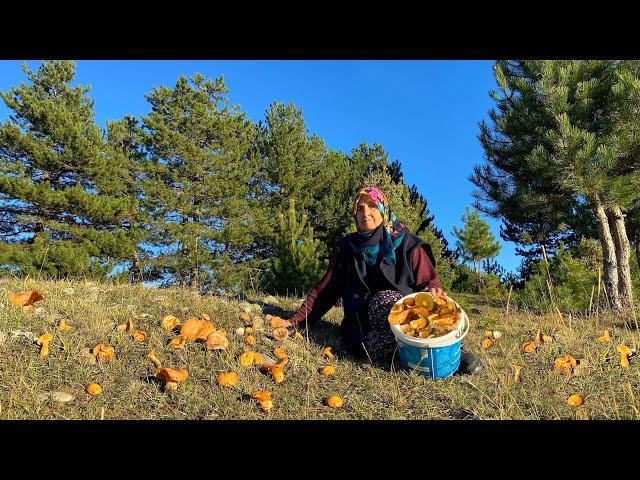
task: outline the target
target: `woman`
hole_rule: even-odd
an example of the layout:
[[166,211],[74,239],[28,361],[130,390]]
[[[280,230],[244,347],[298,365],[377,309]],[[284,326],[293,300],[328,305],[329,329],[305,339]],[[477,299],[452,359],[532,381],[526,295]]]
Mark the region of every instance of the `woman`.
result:
[[[353,211],[358,229],[356,233],[349,234],[337,241],[337,252],[332,259],[324,275],[295,314],[284,322],[284,326],[304,326],[305,321],[312,325],[316,322],[342,297],[344,317],[341,327],[342,347],[356,354],[365,354],[373,361],[379,363],[390,360],[397,345],[387,319],[392,305],[405,295],[419,291],[429,291],[435,296],[445,296],[435,270],[435,262],[430,245],[412,233],[396,219],[383,192],[376,187],[366,187],[359,192],[354,202]],[[460,373],[474,373],[482,367],[477,356],[462,350]]]

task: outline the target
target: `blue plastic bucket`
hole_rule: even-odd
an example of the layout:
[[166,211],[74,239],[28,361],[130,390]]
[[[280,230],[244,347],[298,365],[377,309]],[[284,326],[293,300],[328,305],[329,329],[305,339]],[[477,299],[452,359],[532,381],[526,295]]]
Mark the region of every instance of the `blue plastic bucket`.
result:
[[[414,370],[419,374],[429,378],[439,379],[449,377],[458,369],[460,362],[462,340],[469,330],[469,320],[466,313],[462,310],[458,329],[440,337],[427,339],[413,337],[405,334],[400,330],[399,325],[390,325],[396,339],[400,363],[405,368]],[[415,293],[404,298],[414,297]]]

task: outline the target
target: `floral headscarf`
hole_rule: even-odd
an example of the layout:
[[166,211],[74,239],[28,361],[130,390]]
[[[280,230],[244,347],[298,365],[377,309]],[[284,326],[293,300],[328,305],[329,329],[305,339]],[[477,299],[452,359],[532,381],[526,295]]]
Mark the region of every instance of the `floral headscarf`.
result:
[[404,236],[408,231],[407,227],[401,224],[392,211],[386,196],[381,190],[375,187],[366,187],[360,190],[353,203],[353,214],[356,215],[357,211],[357,207],[360,199],[370,197],[373,201],[381,214],[383,220],[380,226],[371,232],[358,232],[349,239],[354,253],[362,253],[368,265],[375,265],[378,253],[390,264],[395,264],[395,250],[400,244]]

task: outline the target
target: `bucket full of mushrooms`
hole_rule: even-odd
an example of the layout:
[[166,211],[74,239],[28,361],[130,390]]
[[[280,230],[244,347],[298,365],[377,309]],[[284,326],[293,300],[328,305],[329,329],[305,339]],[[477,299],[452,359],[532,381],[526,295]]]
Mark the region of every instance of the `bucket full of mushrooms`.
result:
[[428,378],[445,378],[450,376],[459,368],[462,340],[469,330],[469,319],[465,312],[456,302],[449,298],[435,297],[427,292],[417,292],[404,297],[392,306],[388,319],[397,343],[400,363],[406,368],[411,369]]

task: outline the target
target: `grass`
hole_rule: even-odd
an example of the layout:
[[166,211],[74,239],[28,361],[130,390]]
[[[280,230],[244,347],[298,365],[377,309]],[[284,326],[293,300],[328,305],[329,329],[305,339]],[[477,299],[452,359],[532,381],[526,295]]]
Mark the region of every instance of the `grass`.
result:
[[[46,332],[54,334],[49,357],[39,358],[39,347],[27,338],[10,336],[0,344],[0,419],[454,419],[640,419],[640,364],[634,356],[628,369],[621,368],[615,346],[622,343],[638,350],[638,332],[625,326],[621,320],[604,316],[586,318],[514,312],[512,304],[508,317],[503,304],[479,296],[454,295],[471,317],[471,329],[464,342],[467,349],[481,356],[486,368],[472,377],[455,376],[435,381],[390,366],[379,367],[351,359],[338,350],[341,307],[333,308],[314,330],[302,332],[304,339],[287,339],[283,344],[291,359],[285,368],[286,380],[278,385],[256,368],[242,369],[236,359],[244,348],[243,339],[232,332],[241,325],[239,301],[217,297],[204,297],[179,289],[147,289],[137,286],[65,281],[21,280],[0,278],[0,332],[29,331],[38,336]],[[227,330],[231,342],[227,351],[207,351],[201,343],[188,343],[184,350],[169,350],[166,345],[173,336],[159,326],[163,315],[172,314],[182,319],[209,313],[214,324]],[[152,348],[165,366],[188,369],[190,377],[175,391],[164,391],[152,377],[156,367],[145,357]],[[9,303],[10,294],[30,289],[43,291],[44,298],[33,312],[25,312]],[[79,353],[101,342],[115,346],[115,358],[108,364],[87,363]],[[263,302],[264,295],[249,295],[248,301],[260,306],[263,313],[291,313],[303,300],[279,297],[277,307]],[[565,377],[552,371],[555,357],[568,353],[581,361],[578,373]],[[135,343],[128,333],[117,331],[115,327],[131,318],[149,335],[145,342]],[[535,354],[523,354],[521,344],[532,340],[537,328],[554,338],[554,342],[540,345]],[[271,390],[274,409],[264,414],[248,394],[259,389]],[[239,372],[239,385],[231,390],[217,386],[217,372],[232,370]],[[273,348],[281,344],[266,334],[257,334],[256,351],[272,355]],[[503,335],[490,350],[479,348],[486,329],[500,330]],[[64,391],[76,397],[66,404],[38,397],[47,391]],[[325,398],[335,393],[345,400],[343,409],[331,409],[324,404]],[[575,392],[586,398],[583,407],[568,407],[566,399]],[[598,344],[595,339],[608,327],[615,341],[611,344]],[[337,367],[336,374],[328,378],[317,374],[320,367],[330,363]],[[88,383],[100,383],[103,394],[93,397],[84,392]],[[331,345],[337,356],[332,362],[321,357],[322,347]],[[514,382],[512,365],[525,364],[521,383]],[[68,333],[56,330],[62,317],[73,327]]]

